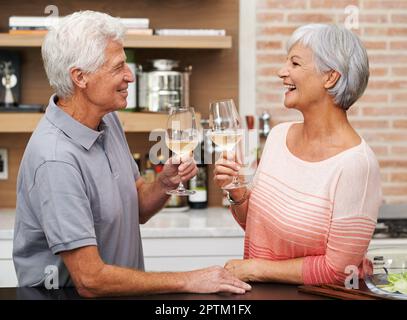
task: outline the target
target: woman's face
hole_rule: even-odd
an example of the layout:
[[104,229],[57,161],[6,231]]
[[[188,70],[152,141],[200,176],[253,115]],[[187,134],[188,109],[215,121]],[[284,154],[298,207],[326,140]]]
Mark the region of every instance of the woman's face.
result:
[[283,66],[278,72],[278,76],[282,79],[286,88],[284,104],[288,108],[295,108],[301,110],[310,106],[316,105],[317,103],[322,101],[327,94],[327,91],[324,86],[326,80],[326,76],[317,72],[313,59],[313,53],[310,49],[300,44],[295,44],[291,49],[288,55],[286,63]]

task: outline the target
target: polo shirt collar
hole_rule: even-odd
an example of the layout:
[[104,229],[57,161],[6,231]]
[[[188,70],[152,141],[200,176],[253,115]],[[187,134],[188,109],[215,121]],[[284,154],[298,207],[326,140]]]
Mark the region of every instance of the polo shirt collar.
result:
[[[89,150],[98,138],[103,134],[103,130],[101,131],[96,131],[82,124],[63,111],[60,107],[56,105],[57,98],[55,94],[51,96],[48,106],[46,110],[46,118],[54,125],[66,134],[70,138],[78,143],[82,146],[87,150]],[[99,127],[105,129],[106,129],[106,124],[102,121]]]

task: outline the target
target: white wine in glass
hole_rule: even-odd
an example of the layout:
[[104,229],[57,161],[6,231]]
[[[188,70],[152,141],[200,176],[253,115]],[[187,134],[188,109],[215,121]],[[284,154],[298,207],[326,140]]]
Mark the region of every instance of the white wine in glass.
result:
[[187,155],[185,154],[190,154],[196,147],[198,143],[198,140],[185,140],[167,139],[166,142],[167,146],[171,151],[180,156]]
[[[199,133],[197,126],[195,115],[194,108],[190,107],[170,107],[166,133],[166,143],[169,149],[180,157],[190,154],[196,147],[199,141]],[[184,185],[180,181],[178,188],[174,190],[167,191],[167,194],[173,194],[181,196],[187,196],[195,193],[195,191],[185,189]]]
[[243,132],[242,131],[234,130],[224,130],[226,131],[218,132],[214,131],[210,132],[209,136],[212,141],[213,142],[221,148],[222,150],[229,151],[233,150],[236,144],[241,140],[243,136]]
[[[235,159],[243,160],[243,148],[239,144],[244,136],[244,129],[243,131],[241,120],[234,103],[232,99],[228,99],[212,102],[210,105],[210,109],[209,118],[211,130],[208,135],[212,141],[223,150],[231,154],[232,150],[235,154]],[[248,184],[244,182],[240,182],[238,177],[234,176],[231,183],[223,187],[223,189],[234,189],[243,187]]]

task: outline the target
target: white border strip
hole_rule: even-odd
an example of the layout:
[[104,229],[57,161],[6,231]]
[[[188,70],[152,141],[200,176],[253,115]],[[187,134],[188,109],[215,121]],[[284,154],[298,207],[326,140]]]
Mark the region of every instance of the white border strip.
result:
[[239,0],[239,9],[239,112],[241,116],[252,115],[256,115],[256,91],[255,87],[256,79],[256,1]]

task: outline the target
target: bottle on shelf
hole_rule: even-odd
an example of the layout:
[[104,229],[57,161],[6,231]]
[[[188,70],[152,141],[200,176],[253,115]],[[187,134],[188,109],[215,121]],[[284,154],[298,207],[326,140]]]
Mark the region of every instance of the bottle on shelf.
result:
[[259,136],[257,130],[254,129],[255,125],[255,117],[252,115],[247,115],[246,118],[247,134],[247,138],[245,142],[247,146],[245,144],[245,165],[242,169],[242,174],[247,182],[251,182],[257,168],[258,161],[259,147]]
[[259,140],[258,157],[258,161],[259,163],[266,140],[268,135],[271,130],[271,126],[270,122],[271,118],[270,114],[268,112],[264,111],[259,118]]
[[[172,194],[169,198],[165,205],[165,207],[164,211],[184,211],[188,209],[188,208],[185,197]],[[163,170],[165,163],[165,159],[164,155],[160,155],[158,156],[159,164],[155,165],[154,169],[157,175]]]
[[[202,209],[207,208],[208,204],[208,195],[207,166],[205,163],[205,142],[203,138],[201,142],[195,150],[194,155],[195,160],[197,164],[198,171],[196,175],[189,181],[189,189],[195,191],[195,194],[189,195],[188,198],[188,203],[191,209]],[[201,125],[204,125],[204,121],[201,121]]]
[[133,158],[137,165],[139,172],[143,171],[142,170],[141,163],[141,154],[139,153],[133,153]]
[[152,164],[149,158],[148,154],[146,154],[145,159],[145,169],[143,173],[143,177],[146,183],[153,183],[155,180],[155,172],[153,168]]

